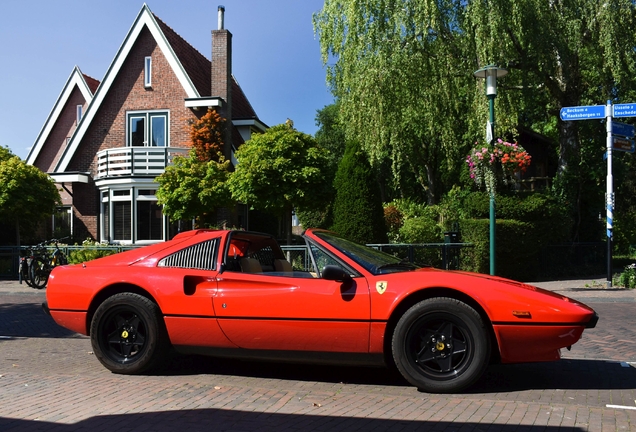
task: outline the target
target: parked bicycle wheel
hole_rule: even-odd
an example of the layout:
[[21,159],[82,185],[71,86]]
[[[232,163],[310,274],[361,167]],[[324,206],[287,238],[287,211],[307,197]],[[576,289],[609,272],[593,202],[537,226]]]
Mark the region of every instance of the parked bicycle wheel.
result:
[[42,289],[46,286],[50,272],[48,265],[42,258],[36,257],[31,262],[29,269],[29,274],[32,287],[38,289]]
[[19,274],[20,282],[23,281],[30,287],[33,287],[31,280],[29,269],[31,258],[25,257],[21,257],[20,259],[19,270]]

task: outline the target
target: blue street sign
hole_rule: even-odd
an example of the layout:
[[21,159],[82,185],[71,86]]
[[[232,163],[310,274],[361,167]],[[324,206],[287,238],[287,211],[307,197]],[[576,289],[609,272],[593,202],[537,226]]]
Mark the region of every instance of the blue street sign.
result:
[[625,104],[617,104],[613,105],[613,117],[636,117],[636,103],[629,103]]
[[594,106],[589,106],[567,107],[561,108],[560,113],[560,117],[563,121],[582,120],[597,119],[601,119],[606,117],[605,112],[606,105],[596,105]]
[[636,132],[636,126],[627,124],[613,121],[612,124],[612,135],[618,135],[630,138],[634,136]]

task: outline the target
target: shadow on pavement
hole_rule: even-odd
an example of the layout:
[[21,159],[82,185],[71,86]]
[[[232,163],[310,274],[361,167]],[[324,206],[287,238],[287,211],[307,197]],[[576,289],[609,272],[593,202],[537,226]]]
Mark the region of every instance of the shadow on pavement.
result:
[[[28,431],[79,431],[112,430],[193,431],[244,431],[257,430],[261,432],[289,430],[298,431],[358,430],[379,431],[391,430],[404,432],[433,430],[438,431],[460,430],[464,432],[488,429],[488,424],[457,422],[417,421],[399,420],[299,414],[265,413],[235,410],[201,409],[199,410],[185,410],[130,414],[98,416],[72,424],[64,424],[0,418],[0,429],[7,432]],[[524,425],[525,426],[499,424],[494,430],[502,432],[524,431],[531,432],[535,431],[556,432],[563,429],[559,427]],[[585,430],[572,426],[569,431],[576,432]]]
[[0,304],[0,336],[22,338],[26,337],[33,338],[44,337],[51,338],[85,337],[64,328],[56,324],[51,317],[46,314],[39,303],[21,303],[19,304]]
[[[597,360],[581,360],[563,359],[555,362],[508,365],[492,365],[478,382],[463,393],[467,394],[511,392],[529,390],[552,390],[556,389],[589,390],[616,390],[636,388],[636,369],[620,362]],[[344,383],[348,384],[409,387],[412,386],[393,369],[353,366],[333,366],[246,361],[198,356],[176,356],[160,375],[189,375],[208,374],[314,382]]]

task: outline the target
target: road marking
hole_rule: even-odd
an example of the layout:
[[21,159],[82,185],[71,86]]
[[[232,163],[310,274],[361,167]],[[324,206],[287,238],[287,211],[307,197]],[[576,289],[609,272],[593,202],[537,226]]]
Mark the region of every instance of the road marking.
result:
[[636,410],[636,406],[632,407],[628,406],[615,405],[607,404],[606,407],[608,408],[621,409],[632,410]]

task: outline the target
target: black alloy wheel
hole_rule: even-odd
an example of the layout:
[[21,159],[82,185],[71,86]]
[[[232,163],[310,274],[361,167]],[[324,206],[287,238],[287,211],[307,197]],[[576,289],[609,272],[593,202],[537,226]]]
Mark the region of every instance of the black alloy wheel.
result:
[[91,326],[91,341],[95,355],[104,366],[115,373],[128,374],[135,374],[147,371],[157,366],[165,357],[169,344],[163,321],[158,306],[150,300],[140,295],[126,292],[114,295],[103,302],[97,310],[93,318]]
[[393,354],[396,365],[405,378],[420,389],[428,392],[447,393],[460,391],[474,383],[483,373],[487,365],[490,354],[490,343],[483,323],[478,313],[465,303],[449,298],[432,298],[416,304],[405,313],[397,324],[393,339]]

